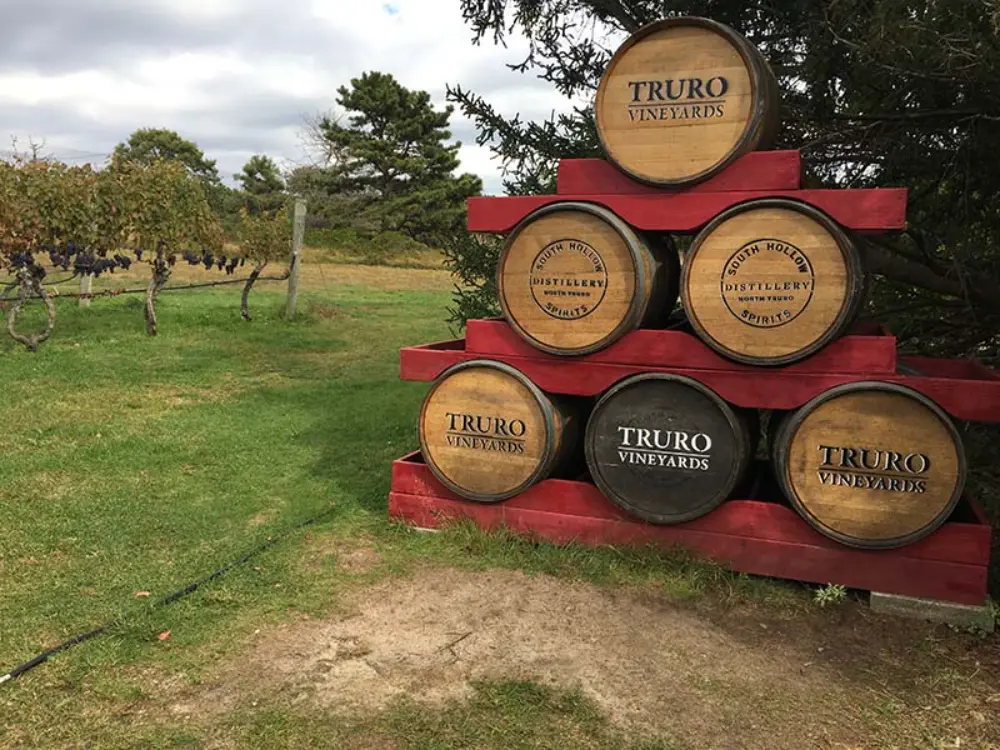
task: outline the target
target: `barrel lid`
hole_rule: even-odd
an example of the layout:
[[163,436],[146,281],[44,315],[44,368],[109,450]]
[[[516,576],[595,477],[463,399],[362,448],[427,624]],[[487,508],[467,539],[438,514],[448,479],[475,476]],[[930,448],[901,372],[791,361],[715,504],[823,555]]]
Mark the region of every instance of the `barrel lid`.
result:
[[752,450],[746,428],[739,420],[730,405],[709,388],[686,376],[664,373],[642,373],[620,381],[601,396],[588,421],[585,442],[586,460],[595,483],[610,500],[632,514],[649,522],[663,524],[684,522],[704,515],[728,499],[746,470]]
[[765,76],[765,62],[759,51],[729,25],[698,16],[683,16],[653,21],[637,30],[616,50],[599,82],[594,105],[597,133],[603,148],[617,167],[634,179],[651,185],[686,185],[700,182],[721,171],[747,150],[766,130],[767,97],[777,94]]
[[608,346],[636,325],[645,308],[641,292],[648,283],[648,272],[639,252],[640,240],[636,231],[606,207],[583,201],[560,201],[538,208],[519,222],[506,239],[497,264],[496,286],[503,315],[518,334],[538,350],[557,355],[580,355],[592,353]]
[[804,359],[827,345],[855,318],[863,298],[865,276],[856,247],[850,237],[832,218],[812,205],[796,199],[774,197],[744,201],[720,213],[698,233],[687,252],[681,273],[681,291],[685,313],[698,336],[723,356],[741,363],[762,366],[780,366]]
[[844,544],[864,548],[891,548],[909,544],[932,533],[950,517],[964,490],[967,468],[963,442],[950,417],[932,400],[910,387],[878,381],[861,381],[837,386],[821,393],[789,416],[777,432],[774,449],[777,477],[791,503],[809,524],[825,535]]
[[461,497],[482,502],[499,501],[519,494],[548,473],[556,456],[556,427],[551,404],[542,392],[523,373],[507,364],[487,359],[477,359],[456,364],[443,371],[432,384],[422,404],[419,420],[419,440],[425,461],[437,479]]

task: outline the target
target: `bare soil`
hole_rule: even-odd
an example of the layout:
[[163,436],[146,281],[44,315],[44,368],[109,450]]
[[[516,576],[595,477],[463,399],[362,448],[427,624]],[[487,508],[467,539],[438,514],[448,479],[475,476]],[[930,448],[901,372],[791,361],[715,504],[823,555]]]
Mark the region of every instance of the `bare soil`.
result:
[[[526,678],[564,687],[580,687],[599,703],[618,726],[662,734],[693,747],[720,750],[800,750],[804,748],[1000,748],[1000,640],[954,633],[945,627],[872,615],[862,604],[846,603],[835,612],[783,614],[704,600],[697,605],[679,604],[653,593],[613,590],[584,583],[509,571],[467,572],[434,568],[407,579],[391,579],[354,593],[346,615],[326,622],[305,618],[256,634],[242,655],[201,685],[168,691],[172,717],[227,711],[278,691],[290,702],[338,712],[377,711],[401,695],[433,704],[470,695],[472,680]],[[361,553],[343,563],[364,569],[372,562]]]

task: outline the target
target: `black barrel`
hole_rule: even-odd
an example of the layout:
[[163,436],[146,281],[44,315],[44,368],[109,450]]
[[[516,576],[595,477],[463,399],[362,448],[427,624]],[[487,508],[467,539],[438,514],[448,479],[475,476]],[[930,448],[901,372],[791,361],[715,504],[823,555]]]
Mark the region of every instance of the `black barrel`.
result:
[[657,524],[674,524],[703,516],[727,500],[744,477],[754,455],[759,433],[757,412],[733,407],[704,385],[684,376],[661,373],[642,373],[619,382],[602,395],[588,421],[585,438],[585,453],[588,467],[597,486],[613,502],[638,518]]

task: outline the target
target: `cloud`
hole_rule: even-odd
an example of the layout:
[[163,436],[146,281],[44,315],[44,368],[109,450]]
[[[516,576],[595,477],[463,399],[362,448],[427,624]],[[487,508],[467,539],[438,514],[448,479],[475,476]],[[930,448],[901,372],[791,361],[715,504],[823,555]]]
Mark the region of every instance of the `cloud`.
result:
[[[404,86],[429,91],[437,107],[445,106],[445,84],[459,84],[480,94],[505,114],[536,120],[570,108],[570,103],[544,82],[506,69],[505,64],[521,61],[528,50],[525,40],[514,36],[505,48],[488,41],[473,46],[471,29],[463,22],[459,0],[395,0],[385,3],[354,0],[88,0],[9,0],[4,14],[5,44],[0,46],[0,103],[6,134],[45,140],[48,152],[71,161],[108,153],[138,127],[167,127],[198,143],[228,181],[250,154],[264,152],[287,164],[306,161],[302,137],[306,118],[335,108],[336,89],[370,69],[394,74]],[[500,192],[498,166],[485,148],[476,145],[473,125],[456,112],[450,124],[454,137],[462,142],[462,170],[480,174],[489,192]]]

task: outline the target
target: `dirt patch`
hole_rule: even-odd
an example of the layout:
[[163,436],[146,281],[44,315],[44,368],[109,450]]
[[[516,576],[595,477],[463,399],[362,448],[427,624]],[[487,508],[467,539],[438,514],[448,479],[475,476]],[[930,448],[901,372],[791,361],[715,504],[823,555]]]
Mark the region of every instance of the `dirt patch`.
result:
[[372,542],[363,539],[347,540],[320,535],[307,534],[304,540],[303,568],[308,572],[314,572],[332,563],[339,571],[357,575],[372,572],[384,561]]
[[[279,692],[294,705],[306,701],[335,712],[380,709],[399,695],[433,703],[469,695],[473,679],[529,678],[566,687],[580,686],[621,725],[664,733],[700,748],[753,750],[816,747],[880,747],[878,736],[898,737],[899,726],[916,741],[899,746],[928,748],[927,736],[985,743],[995,733],[1000,685],[982,682],[997,650],[984,644],[961,683],[943,684],[938,672],[928,673],[929,693],[919,692],[922,674],[894,644],[859,638],[856,621],[836,623],[821,615],[812,623],[763,621],[754,613],[707,614],[651,596],[602,589],[586,584],[508,571],[476,573],[432,569],[406,581],[392,580],[361,592],[353,603],[353,614],[331,623],[303,619],[257,635],[244,657],[196,695],[189,695],[173,704],[174,715],[189,713],[193,705],[222,710],[254,700],[254,691]],[[906,684],[918,692],[901,701],[885,679],[902,671],[915,679]],[[365,566],[369,552],[360,549],[339,558],[338,564]],[[927,632],[927,626],[909,625],[908,632]],[[959,714],[941,715],[943,704]]]
[[350,573],[365,573],[375,569],[382,561],[381,555],[372,547],[367,546],[358,548],[342,553],[336,557],[337,568]]

